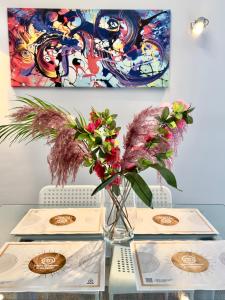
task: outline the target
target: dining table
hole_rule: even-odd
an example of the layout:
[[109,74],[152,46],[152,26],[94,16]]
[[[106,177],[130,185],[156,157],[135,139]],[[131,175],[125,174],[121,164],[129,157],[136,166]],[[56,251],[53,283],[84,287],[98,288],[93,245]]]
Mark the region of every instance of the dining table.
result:
[[[26,239],[17,235],[10,234],[13,229],[27,212],[31,209],[49,208],[49,206],[32,203],[28,204],[0,204],[0,248],[7,242],[26,242]],[[195,208],[199,210],[217,230],[219,233],[216,237],[216,239],[225,239],[225,205],[218,203],[208,204],[210,203],[174,203],[173,208]],[[34,300],[55,300],[90,299],[94,299],[92,295],[88,295],[76,293],[59,294],[55,293],[37,293],[5,293],[0,291],[0,300]],[[111,249],[110,254],[106,259],[106,270],[105,291],[100,294],[100,299],[109,300],[109,295],[108,291],[110,290],[109,281],[109,277],[112,260],[110,256],[113,252],[113,246],[110,246]],[[134,300],[155,299],[149,294],[135,292],[125,295],[117,295],[113,298],[116,300]],[[221,291],[215,291],[212,298],[201,298],[201,294],[192,300],[220,300],[225,299],[225,292],[223,295]],[[89,235],[73,235],[72,240],[90,240],[103,239],[103,236]],[[176,295],[164,297],[162,293],[156,300],[174,300],[178,299],[183,300],[191,299],[186,296],[177,293]],[[48,240],[48,235],[42,235],[42,241]],[[148,240],[150,236],[146,235],[141,238]],[[65,236],[65,241],[70,240],[70,236]],[[55,207],[59,208],[59,204]],[[54,209],[54,206],[50,207]],[[139,237],[134,237],[134,239]]]

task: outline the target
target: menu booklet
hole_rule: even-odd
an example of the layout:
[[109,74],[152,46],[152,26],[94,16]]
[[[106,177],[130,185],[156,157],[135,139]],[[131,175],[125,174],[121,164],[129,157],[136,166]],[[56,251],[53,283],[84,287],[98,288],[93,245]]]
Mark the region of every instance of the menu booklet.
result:
[[22,235],[42,235],[49,234],[47,235],[74,234],[102,234],[102,226],[104,209],[100,208],[48,208],[46,209],[30,209],[27,213],[12,231],[11,234],[23,236]]
[[207,241],[177,241],[133,241],[131,244],[131,249],[134,261],[137,290],[141,291],[174,290],[225,290],[225,241],[221,240]]
[[74,291],[87,292],[103,291],[105,287],[105,245],[103,241],[85,241],[77,242],[43,242],[7,243],[0,249],[0,292],[70,292]]
[[137,218],[135,226],[135,234],[166,235],[175,235],[173,234],[182,235],[200,235],[204,236],[208,235],[210,236],[218,234],[217,230],[212,226],[206,218],[202,215],[198,209],[188,208],[158,208],[154,209],[146,208],[137,208]]

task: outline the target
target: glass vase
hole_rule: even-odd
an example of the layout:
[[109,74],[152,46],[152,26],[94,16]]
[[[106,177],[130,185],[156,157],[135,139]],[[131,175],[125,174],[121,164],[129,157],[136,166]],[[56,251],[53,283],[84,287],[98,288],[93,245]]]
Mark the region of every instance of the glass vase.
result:
[[131,189],[130,183],[123,177],[121,185],[115,189],[112,188],[105,190],[105,204],[106,210],[104,228],[104,236],[106,240],[113,244],[119,244],[124,243],[134,238],[134,231],[136,216],[135,197],[133,192]]

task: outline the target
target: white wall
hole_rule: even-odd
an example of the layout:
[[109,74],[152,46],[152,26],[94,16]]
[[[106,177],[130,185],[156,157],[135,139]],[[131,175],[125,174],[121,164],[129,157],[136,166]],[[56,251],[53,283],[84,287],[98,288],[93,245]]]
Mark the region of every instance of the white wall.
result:
[[[224,121],[225,105],[225,97],[224,92],[225,80],[224,71],[225,67],[224,50],[225,46],[224,35],[224,22],[225,0],[141,0],[137,1],[127,0],[102,1],[98,0],[87,1],[57,0],[53,1],[39,0],[0,0],[0,123],[7,121],[4,117],[9,113],[9,109],[16,104],[11,101],[18,95],[32,94],[62,106],[69,110],[76,109],[87,115],[91,105],[100,110],[106,107],[119,114],[118,122],[125,128],[126,123],[132,120],[133,114],[150,105],[157,105],[162,101],[171,101],[180,98],[192,103],[196,108],[194,115],[195,123],[188,131],[182,144],[179,149],[179,154],[175,162],[174,169],[179,185],[183,189],[183,193],[173,191],[174,201],[186,203],[195,202],[206,202],[225,203],[224,192],[225,178],[224,174],[225,160],[225,125]],[[27,89],[23,88],[11,89],[10,83],[6,7],[61,7],[63,2],[63,7],[74,8],[132,8],[171,9],[172,15],[170,85],[169,89],[110,89],[106,90],[92,89]],[[28,145],[16,144],[9,148],[7,143],[0,145],[0,203],[29,203],[37,201],[39,191],[42,186],[51,183],[46,160],[48,149],[43,142],[38,142]],[[197,40],[192,38],[189,31],[190,22],[200,16],[204,16],[211,20],[204,36]],[[86,168],[79,172],[77,183],[90,183],[94,184],[98,182],[94,175],[90,176]],[[150,180],[149,173],[145,173],[145,179],[155,184],[155,176]]]

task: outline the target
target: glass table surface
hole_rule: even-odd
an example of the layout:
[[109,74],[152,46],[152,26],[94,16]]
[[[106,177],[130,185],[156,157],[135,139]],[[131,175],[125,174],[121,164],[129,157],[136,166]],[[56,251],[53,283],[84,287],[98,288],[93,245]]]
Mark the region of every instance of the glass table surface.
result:
[[[0,207],[0,248],[5,242],[14,241],[20,241],[20,238],[17,236],[9,235],[12,230],[26,213],[29,209],[34,208],[49,208],[49,206],[40,205],[36,204],[1,204]],[[173,208],[196,208],[200,210],[200,211],[219,232],[218,239],[225,239],[225,205],[221,204],[175,204]],[[16,298],[7,295],[1,298],[1,291],[0,294],[0,299],[19,299],[23,300],[30,299],[57,299],[59,298],[49,298],[49,296],[46,298],[32,298],[28,297],[28,294],[24,299],[24,295],[21,299],[21,295]],[[116,297],[115,299],[140,299],[138,295],[136,298],[131,295],[127,298],[123,294],[122,297]],[[82,296],[77,298],[72,298],[64,296],[59,299],[95,299],[97,298],[86,298]],[[103,300],[108,299],[108,295],[107,292],[103,294]],[[110,269],[110,260],[108,260],[108,266],[106,269]],[[147,298],[140,298],[142,299],[153,299],[148,296]],[[106,273],[106,279],[108,276],[109,270]],[[92,239],[88,235],[87,240]],[[54,206],[58,208],[60,206]],[[178,297],[173,299],[179,299]],[[183,299],[189,299],[188,297]],[[210,300],[215,298],[209,298]],[[220,299],[225,299],[224,297]]]
[[[19,241],[19,238],[9,234],[12,230],[26,213],[29,209],[34,208],[49,208],[49,206],[34,204],[1,204],[0,207],[0,248],[5,242],[12,241]],[[223,204],[175,204],[173,208],[195,208],[199,209],[202,214],[211,222],[214,227],[218,230],[219,234],[218,238],[225,239],[225,205]],[[87,239],[90,239],[90,236],[88,234]],[[61,206],[55,206],[55,207],[59,208]],[[54,206],[51,206],[52,209]]]

